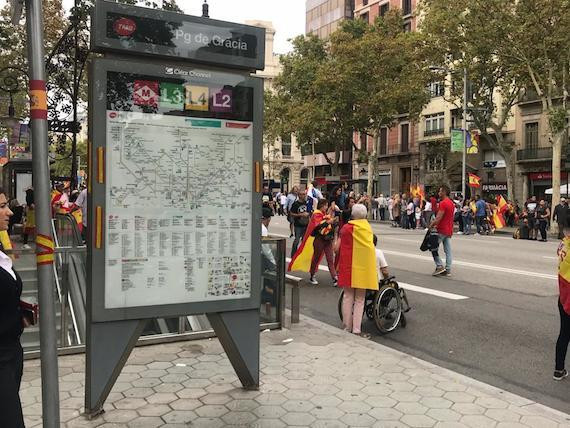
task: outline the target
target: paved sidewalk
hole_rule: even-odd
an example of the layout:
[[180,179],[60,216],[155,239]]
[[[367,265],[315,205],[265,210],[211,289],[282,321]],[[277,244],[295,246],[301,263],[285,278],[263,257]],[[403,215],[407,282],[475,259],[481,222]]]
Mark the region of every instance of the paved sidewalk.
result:
[[[217,339],[181,342],[136,348],[105,405],[106,413],[96,420],[88,421],[80,415],[83,403],[84,356],[60,356],[61,417],[66,427],[224,427],[229,426],[278,428],[288,426],[332,427],[506,427],[570,427],[570,416],[375,343],[355,336],[303,316],[301,322],[290,330],[262,332],[261,369],[261,386],[259,391],[243,391]],[[21,394],[28,428],[41,425],[40,361],[26,361]]]

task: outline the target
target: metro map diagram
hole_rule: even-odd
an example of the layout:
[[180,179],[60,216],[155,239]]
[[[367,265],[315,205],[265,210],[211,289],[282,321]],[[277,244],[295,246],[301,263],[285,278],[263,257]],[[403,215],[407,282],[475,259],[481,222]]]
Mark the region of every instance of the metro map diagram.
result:
[[108,137],[107,164],[110,169],[109,201],[114,209],[173,209],[187,211],[207,206],[220,210],[233,209],[244,212],[251,208],[251,162],[252,128],[251,124],[240,122],[234,127],[222,120],[193,120],[186,117],[162,117],[161,121],[152,120],[153,114],[117,112],[108,112]]

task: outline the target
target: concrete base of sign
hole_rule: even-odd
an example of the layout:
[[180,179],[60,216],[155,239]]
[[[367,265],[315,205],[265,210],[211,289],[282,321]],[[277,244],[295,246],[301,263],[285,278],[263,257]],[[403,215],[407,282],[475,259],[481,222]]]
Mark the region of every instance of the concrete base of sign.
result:
[[206,314],[239,379],[245,389],[255,390],[259,389],[259,382],[260,338],[259,331],[260,317],[258,308],[251,310]]
[[[96,323],[92,323],[88,326],[86,349],[86,365],[85,416],[89,419],[95,418],[104,412],[103,405],[123,368],[129,356],[145,326],[147,320],[128,320]],[[245,389],[255,390],[259,388],[259,360],[260,344],[259,327],[260,321],[258,309],[206,314],[237,375]]]
[[103,413],[103,405],[123,368],[146,324],[147,320],[129,320],[125,321],[119,321],[96,323],[91,323],[87,329],[86,352],[85,415],[89,420]]

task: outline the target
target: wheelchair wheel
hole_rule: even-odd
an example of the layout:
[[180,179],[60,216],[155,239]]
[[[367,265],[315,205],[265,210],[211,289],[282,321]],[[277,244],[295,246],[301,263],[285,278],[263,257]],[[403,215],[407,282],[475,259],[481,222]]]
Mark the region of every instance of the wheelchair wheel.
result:
[[344,290],[342,290],[339,297],[338,302],[338,312],[341,323],[343,320],[342,309],[342,305],[344,293]]
[[374,321],[377,328],[383,334],[388,333],[396,329],[401,320],[402,312],[402,304],[400,296],[396,289],[388,285],[387,285],[380,288],[375,297],[374,302]]

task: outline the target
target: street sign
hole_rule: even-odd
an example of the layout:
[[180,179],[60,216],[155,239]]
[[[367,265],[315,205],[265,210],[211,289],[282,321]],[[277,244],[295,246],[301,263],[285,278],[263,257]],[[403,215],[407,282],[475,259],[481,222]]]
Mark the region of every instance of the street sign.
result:
[[[265,29],[257,27],[164,11],[157,11],[149,8],[137,7],[111,2],[99,1],[92,17],[91,49],[98,52],[114,51],[132,55],[142,55],[220,65],[224,67],[230,62],[233,68],[252,70],[264,70],[265,54]],[[178,70],[173,68],[174,73]]]

